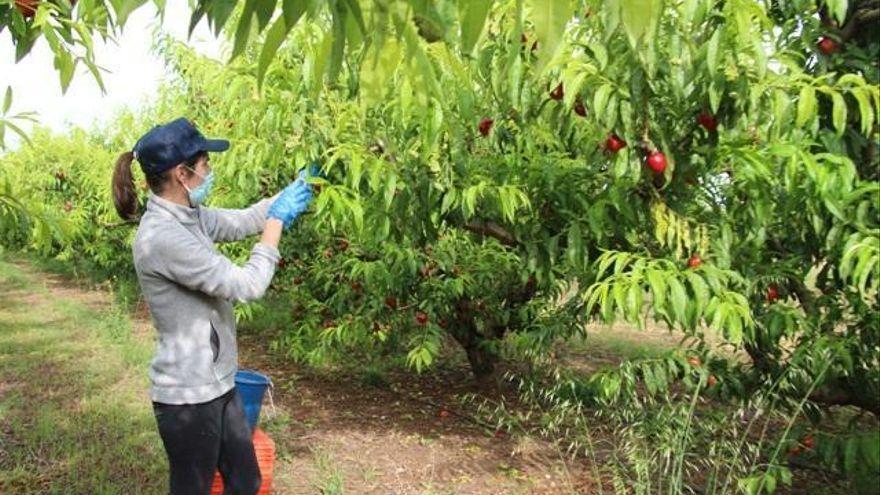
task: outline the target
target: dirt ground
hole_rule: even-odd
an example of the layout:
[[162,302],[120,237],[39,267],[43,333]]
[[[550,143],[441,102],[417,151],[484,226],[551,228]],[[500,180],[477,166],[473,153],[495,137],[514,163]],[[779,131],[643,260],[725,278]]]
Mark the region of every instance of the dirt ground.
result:
[[380,494],[551,494],[584,493],[585,466],[565,461],[555,447],[539,440],[516,438],[503,431],[497,431],[475,423],[472,404],[461,404],[458,398],[465,394],[476,393],[497,399],[502,395],[513,397],[512,390],[485,389],[475,385],[468,370],[461,368],[447,369],[419,377],[402,373],[386,377],[388,383],[380,386],[364,385],[359,377],[342,375],[322,376],[301,369],[270,354],[263,343],[252,336],[239,335],[242,368],[255,368],[273,378],[275,418],[285,418],[275,426],[272,407],[265,403],[263,408],[279,452],[277,493],[333,493],[337,485],[347,493]]

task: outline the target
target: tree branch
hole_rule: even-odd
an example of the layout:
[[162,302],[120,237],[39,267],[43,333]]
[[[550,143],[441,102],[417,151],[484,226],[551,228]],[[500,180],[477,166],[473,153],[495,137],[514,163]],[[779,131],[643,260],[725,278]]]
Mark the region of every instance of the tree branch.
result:
[[520,245],[514,236],[501,226],[494,222],[483,220],[472,220],[461,226],[466,230],[485,236],[494,238],[503,244],[508,246],[515,247]]
[[136,225],[140,222],[140,217],[136,218],[113,223],[101,223],[100,226],[104,228],[115,228],[128,225]]
[[841,30],[841,38],[843,42],[847,42],[858,33],[861,27],[875,21],[880,20],[880,3],[874,2],[870,2],[874,4],[870,7],[864,8],[859,8],[851,18],[846,23]]

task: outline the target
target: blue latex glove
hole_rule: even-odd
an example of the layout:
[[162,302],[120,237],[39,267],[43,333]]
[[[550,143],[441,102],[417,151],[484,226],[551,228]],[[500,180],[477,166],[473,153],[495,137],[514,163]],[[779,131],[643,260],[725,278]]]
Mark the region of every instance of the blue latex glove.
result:
[[312,199],[312,189],[311,185],[307,183],[303,177],[299,177],[284,189],[276,200],[271,205],[267,214],[268,218],[275,218],[282,221],[285,228],[289,227],[297,217],[307,210],[308,206]]

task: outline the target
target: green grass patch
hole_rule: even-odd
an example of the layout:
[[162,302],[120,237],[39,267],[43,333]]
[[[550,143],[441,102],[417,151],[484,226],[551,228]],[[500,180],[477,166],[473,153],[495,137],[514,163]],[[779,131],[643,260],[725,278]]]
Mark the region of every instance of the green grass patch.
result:
[[124,311],[114,306],[104,309],[86,307],[73,299],[55,298],[39,275],[10,262],[8,255],[0,256],[0,420],[0,442],[4,447],[0,462],[0,493],[33,494],[89,493],[94,494],[164,493],[167,489],[167,463],[150,405],[146,371],[152,350],[150,345],[131,336],[131,324]]

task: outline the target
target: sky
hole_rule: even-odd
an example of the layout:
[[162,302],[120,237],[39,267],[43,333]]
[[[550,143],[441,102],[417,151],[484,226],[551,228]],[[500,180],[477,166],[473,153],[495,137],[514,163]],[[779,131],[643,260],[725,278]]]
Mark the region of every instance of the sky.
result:
[[[10,113],[35,111],[41,124],[61,133],[71,125],[89,128],[93,123],[106,124],[116,111],[123,107],[137,108],[155,97],[160,83],[166,76],[166,69],[158,56],[151,53],[153,27],[159,23],[156,10],[151,2],[131,14],[119,39],[105,43],[99,37],[95,39],[95,57],[98,65],[108,70],[102,74],[107,93],[102,94],[99,86],[84,66],[79,66],[67,92],[62,95],[59,76],[54,67],[52,54],[45,41],[40,39],[29,54],[16,65],[11,37],[7,29],[0,33],[0,98],[8,86],[12,87],[13,103]],[[190,12],[186,0],[168,0],[162,30],[181,40],[186,40]],[[201,54],[222,60],[223,42],[215,38],[203,19],[188,43]],[[14,133],[7,132],[7,147],[14,151],[20,144]],[[32,125],[24,123],[23,127],[28,131]]]

